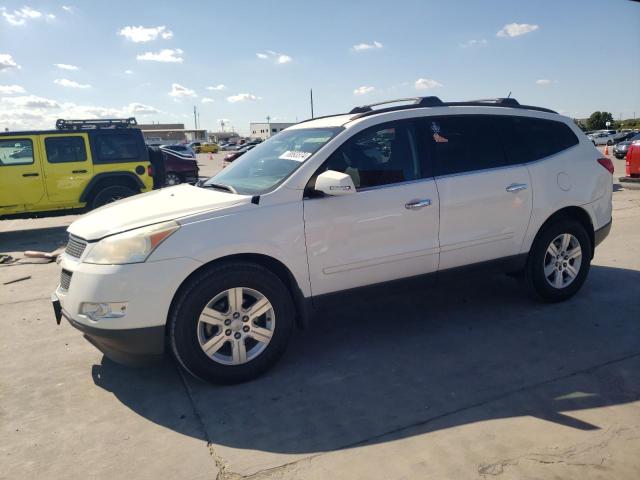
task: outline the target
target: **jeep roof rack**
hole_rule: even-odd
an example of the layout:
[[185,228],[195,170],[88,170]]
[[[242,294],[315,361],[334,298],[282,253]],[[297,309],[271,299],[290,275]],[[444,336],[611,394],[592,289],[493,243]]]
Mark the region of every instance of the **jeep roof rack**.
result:
[[110,129],[131,128],[137,126],[137,122],[135,118],[131,117],[130,118],[120,119],[100,119],[78,120],[70,120],[60,119],[56,120],[56,130],[83,130],[106,129]]

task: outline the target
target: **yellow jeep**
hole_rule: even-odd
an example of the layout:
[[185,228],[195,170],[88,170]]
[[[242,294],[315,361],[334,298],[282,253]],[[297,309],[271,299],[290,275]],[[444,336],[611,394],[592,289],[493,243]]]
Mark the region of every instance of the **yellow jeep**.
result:
[[0,132],[0,216],[33,212],[46,212],[87,207],[93,209],[117,199],[152,190],[153,180],[148,151],[141,133],[134,118],[124,119],[84,120],[57,120],[56,130],[13,132]]

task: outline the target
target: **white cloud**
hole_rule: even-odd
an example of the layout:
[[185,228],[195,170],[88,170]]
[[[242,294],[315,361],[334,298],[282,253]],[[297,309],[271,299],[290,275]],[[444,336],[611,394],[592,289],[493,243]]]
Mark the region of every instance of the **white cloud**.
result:
[[488,43],[486,39],[472,39],[468,41],[461,44],[459,45],[463,48],[467,48],[476,47],[486,46]]
[[501,37],[515,37],[530,33],[539,29],[539,25],[522,23],[524,24],[513,23],[505,25],[502,29],[497,32],[496,36]]
[[62,70],[76,71],[80,68],[74,65],[57,63],[53,65]]
[[17,85],[13,84],[15,85],[0,85],[0,94],[6,95],[11,94],[21,93],[25,93],[25,89],[21,86]]
[[361,43],[357,44],[352,47],[352,50],[357,52],[375,49],[381,49],[383,48],[383,44],[377,41],[373,41],[373,43]]
[[128,75],[130,75],[134,73],[132,70],[125,70],[124,73]]
[[66,79],[56,79],[55,78],[54,83],[60,86],[68,88],[82,89],[86,89],[91,88],[91,85],[85,84],[81,84],[75,81]]
[[215,86],[210,86],[206,87],[207,90],[214,91],[221,91],[226,89],[227,87],[223,84],[219,84]]
[[47,14],[47,19],[48,19],[52,20],[56,18],[57,17],[53,14]]
[[0,71],[4,70],[8,70],[13,68],[18,69],[22,68],[14,61],[13,57],[9,54],[1,54],[0,52]]
[[433,88],[440,87],[443,85],[442,84],[435,80],[431,79],[420,78],[414,82],[414,87],[418,90],[427,90]]
[[234,103],[248,101],[255,101],[260,99],[260,97],[254,95],[249,93],[239,93],[241,94],[234,95],[227,97],[227,101],[231,103]]
[[376,88],[372,86],[360,86],[353,91],[354,95],[364,95],[373,92]]
[[10,12],[4,7],[1,8],[2,14],[6,21],[11,25],[16,26],[20,26],[25,24],[27,20],[35,19],[43,17],[42,12],[33,9],[27,6],[22,7],[24,8]]
[[184,53],[182,49],[163,49],[158,52],[147,52],[143,54],[136,56],[137,60],[144,61],[152,61],[168,63],[182,63],[183,59],[181,55]]
[[540,86],[548,86],[555,82],[549,79],[539,79],[535,81],[536,84]]
[[201,99],[202,103],[210,103],[214,102],[214,99],[206,97],[205,97]]
[[169,92],[169,96],[176,98],[187,97],[197,97],[197,96],[194,90],[188,88],[176,83],[173,83],[171,92]]
[[267,50],[265,53],[260,52],[255,55],[260,59],[273,61],[276,64],[284,64],[292,62],[294,60],[290,56],[285,54],[276,52],[271,50]]
[[25,108],[48,109],[54,109],[60,106],[57,101],[33,95],[27,95],[29,96],[7,97],[0,99],[0,102],[9,106]]
[[65,5],[64,4],[61,8],[65,11],[69,13],[71,13],[73,12],[73,8],[69,6]]
[[162,113],[154,107],[140,103],[131,103],[127,106],[123,110],[127,111],[130,115],[148,115]]
[[173,37],[173,33],[164,26],[151,27],[135,26],[125,26],[117,33],[120,35],[135,43],[142,43],[155,40],[159,37],[165,39],[169,39]]

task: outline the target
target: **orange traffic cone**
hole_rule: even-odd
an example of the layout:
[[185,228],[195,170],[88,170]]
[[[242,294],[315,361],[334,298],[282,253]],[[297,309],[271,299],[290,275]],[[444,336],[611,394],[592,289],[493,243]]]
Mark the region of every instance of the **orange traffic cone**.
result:
[[605,153],[605,155],[609,155],[608,145],[605,145],[604,155]]

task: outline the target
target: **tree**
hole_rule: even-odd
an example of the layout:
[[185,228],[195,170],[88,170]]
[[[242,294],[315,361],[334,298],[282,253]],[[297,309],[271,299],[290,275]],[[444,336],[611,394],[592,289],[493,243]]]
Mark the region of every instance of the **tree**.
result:
[[599,130],[607,128],[606,122],[610,122],[612,127],[614,123],[612,114],[608,112],[603,112],[597,111],[592,113],[590,117],[587,119],[586,124],[588,130]]

